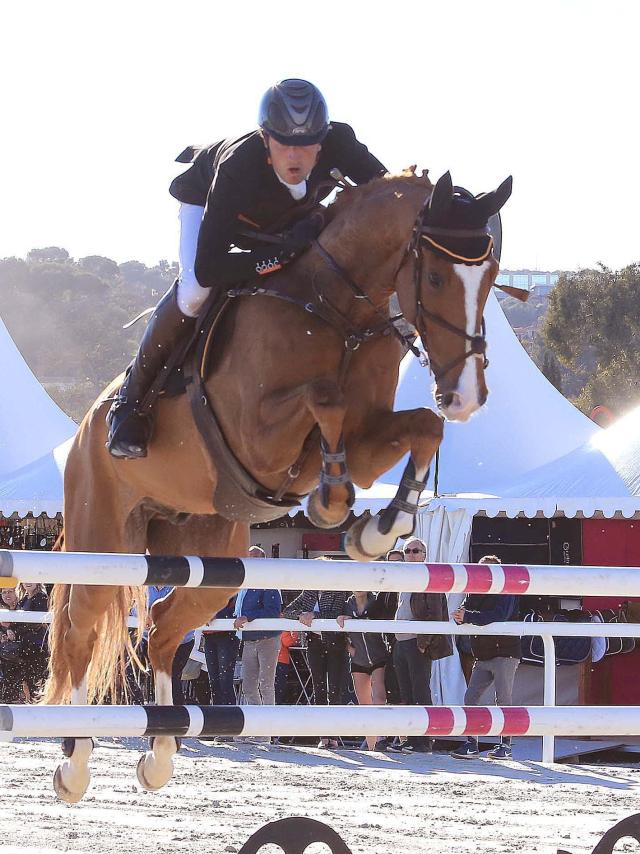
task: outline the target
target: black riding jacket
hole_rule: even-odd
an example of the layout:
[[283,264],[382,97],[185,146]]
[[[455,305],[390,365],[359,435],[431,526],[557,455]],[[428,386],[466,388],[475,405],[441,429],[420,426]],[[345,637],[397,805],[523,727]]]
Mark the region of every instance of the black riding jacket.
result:
[[[275,258],[278,247],[241,235],[242,228],[276,234],[303,217],[336,187],[329,173],[334,166],[358,185],[386,172],[385,167],[357,140],[351,126],[341,123],[333,123],[321,147],[318,161],[307,180],[307,195],[299,201],[294,200],[286,186],[280,182],[268,160],[268,154],[259,130],[232,140],[225,140],[202,149],[188,148],[177,158],[178,162],[191,162],[191,167],[171,183],[170,192],[178,201],[206,207],[200,229],[195,266],[196,281],[203,287],[226,286],[255,277],[259,263]],[[249,252],[230,252],[232,245]]]

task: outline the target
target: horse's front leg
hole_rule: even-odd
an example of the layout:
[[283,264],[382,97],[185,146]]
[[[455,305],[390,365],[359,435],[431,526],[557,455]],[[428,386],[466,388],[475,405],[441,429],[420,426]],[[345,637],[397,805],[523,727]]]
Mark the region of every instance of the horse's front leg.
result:
[[348,531],[345,546],[348,554],[353,560],[367,561],[376,559],[394,547],[398,537],[405,537],[413,533],[420,496],[426,482],[430,464],[442,439],[443,432],[442,419],[429,409],[417,409],[401,412],[385,412],[372,415],[369,429],[362,437],[351,439],[349,446],[350,467],[354,480],[358,485],[366,488],[398,462],[407,451],[411,453],[395,496],[387,507],[372,517],[365,513]]
[[343,434],[343,428],[346,411],[346,405],[343,394],[336,383],[331,380],[318,380],[309,384],[305,390],[305,403],[319,427],[321,434],[320,447],[322,464],[319,484],[308,496],[307,514],[314,526],[322,528],[333,528],[342,524],[348,516],[355,499],[355,492],[348,469]]

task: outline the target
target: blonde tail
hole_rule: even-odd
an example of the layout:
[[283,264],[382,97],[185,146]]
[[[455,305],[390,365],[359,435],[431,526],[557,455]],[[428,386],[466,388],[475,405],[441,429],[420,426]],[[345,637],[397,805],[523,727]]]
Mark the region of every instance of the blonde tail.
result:
[[[120,587],[105,613],[97,621],[95,627],[96,636],[87,675],[88,703],[103,703],[108,697],[113,703],[118,696],[119,688],[128,697],[126,673],[127,664],[131,660],[138,667],[143,669],[135,650],[142,637],[147,617],[147,603],[145,589],[141,587]],[[71,590],[71,585],[55,585],[50,602],[52,621],[49,632],[50,674],[45,684],[40,702],[46,704],[63,704],[71,701],[71,677],[64,649],[65,638],[71,625],[68,614],[68,607]],[[137,608],[138,627],[133,644],[126,623],[133,605]]]

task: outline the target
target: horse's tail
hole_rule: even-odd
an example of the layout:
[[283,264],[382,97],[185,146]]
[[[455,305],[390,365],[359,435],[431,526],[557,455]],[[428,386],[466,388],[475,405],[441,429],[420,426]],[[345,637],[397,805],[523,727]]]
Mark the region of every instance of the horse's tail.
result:
[[[71,683],[70,673],[66,665],[63,648],[64,639],[70,624],[68,613],[68,608],[71,586],[66,584],[55,584],[49,600],[49,608],[52,618],[48,634],[49,656],[49,673],[39,702],[47,704],[59,704],[70,701]],[[56,544],[60,543],[61,535]]]
[[[130,663],[138,669],[145,669],[135,651],[142,637],[146,623],[148,610],[145,587],[118,587],[116,596],[95,626],[96,636],[87,675],[88,702],[102,703],[108,699],[112,702],[117,702],[119,695],[123,695],[126,701],[129,696],[127,668]],[[132,639],[127,622],[133,608],[137,611],[138,627]]]
[[[87,674],[87,703],[102,702],[108,697],[114,701],[121,689],[126,699],[128,695],[126,673],[127,665],[131,662],[140,669],[144,669],[135,650],[142,637],[147,617],[147,603],[145,589],[141,587],[120,587],[106,611],[98,620],[95,626],[96,637]],[[70,702],[72,686],[65,645],[66,634],[71,627],[69,615],[69,603],[72,585],[56,584],[49,601],[52,620],[49,631],[50,672],[44,687],[40,702],[47,704],[61,704]],[[136,609],[138,617],[138,628],[133,642],[128,630],[128,619],[133,605]]]

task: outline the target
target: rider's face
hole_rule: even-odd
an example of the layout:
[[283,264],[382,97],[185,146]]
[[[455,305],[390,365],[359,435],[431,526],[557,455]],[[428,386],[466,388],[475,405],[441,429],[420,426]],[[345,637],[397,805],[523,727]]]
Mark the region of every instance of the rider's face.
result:
[[281,144],[273,138],[269,136],[267,146],[273,168],[282,181],[291,184],[297,184],[306,179],[315,165],[321,148],[320,144],[304,146],[290,146]]

